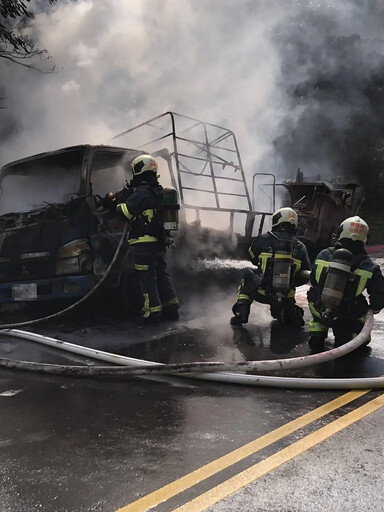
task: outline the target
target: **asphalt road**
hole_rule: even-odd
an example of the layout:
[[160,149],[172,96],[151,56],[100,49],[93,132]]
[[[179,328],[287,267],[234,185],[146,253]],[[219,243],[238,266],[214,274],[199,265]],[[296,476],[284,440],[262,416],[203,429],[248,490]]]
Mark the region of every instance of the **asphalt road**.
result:
[[[383,453],[382,428],[384,397],[380,390],[367,391],[301,390],[240,386],[199,381],[179,377],[103,378],[67,377],[0,369],[0,512],[49,511],[156,511],[185,510],[284,512],[384,511],[382,459]],[[308,353],[306,330],[286,330],[271,322],[267,307],[254,305],[247,329],[233,329],[228,324],[233,297],[214,288],[186,304],[180,321],[149,328],[134,328],[129,321],[95,309],[55,325],[42,326],[33,330],[71,342],[135,357],[162,362],[205,361],[238,361],[299,356]],[[354,357],[283,374],[304,377],[333,377],[378,376],[384,374],[384,314],[378,314],[370,348]],[[66,364],[79,364],[85,361],[80,357],[1,335],[0,356]]]

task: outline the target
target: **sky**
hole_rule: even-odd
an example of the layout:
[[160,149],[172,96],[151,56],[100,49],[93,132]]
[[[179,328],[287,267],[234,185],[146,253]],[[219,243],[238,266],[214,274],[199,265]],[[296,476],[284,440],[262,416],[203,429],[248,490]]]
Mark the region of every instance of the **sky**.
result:
[[374,141],[376,151],[381,152],[381,97],[372,102],[372,83],[376,84],[383,64],[384,46],[381,34],[384,5],[378,0],[367,2],[356,0],[309,1],[287,0],[60,0],[53,7],[41,0],[31,4],[37,13],[27,31],[52,56],[51,61],[39,64],[41,69],[55,63],[55,73],[43,74],[0,60],[0,90],[7,108],[0,111],[0,164],[35,153],[82,143],[108,143],[114,134],[169,110],[227,127],[235,132],[248,178],[254,172],[274,172],[279,177],[293,177],[299,166],[307,174],[335,175],[349,172],[362,151],[356,152],[357,142],[365,148]]

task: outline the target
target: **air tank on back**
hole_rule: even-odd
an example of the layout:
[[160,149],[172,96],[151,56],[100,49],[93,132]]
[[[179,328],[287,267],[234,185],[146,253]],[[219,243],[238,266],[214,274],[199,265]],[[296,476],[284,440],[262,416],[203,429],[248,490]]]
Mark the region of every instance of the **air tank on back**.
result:
[[347,283],[351,275],[351,268],[353,260],[353,256],[351,252],[344,248],[341,248],[334,251],[333,256],[328,269],[326,278],[322,293],[321,300],[326,310],[326,313],[330,313],[336,310],[340,304],[340,303],[343,298]]
[[178,193],[176,189],[172,187],[165,187],[163,191],[161,204],[162,210],[163,225],[167,235],[171,238],[175,236],[179,228],[179,217],[178,213],[180,206],[178,200]]
[[291,272],[293,263],[292,252],[292,240],[278,240],[276,243],[273,267],[272,287],[277,296],[282,295],[288,292],[290,287]]

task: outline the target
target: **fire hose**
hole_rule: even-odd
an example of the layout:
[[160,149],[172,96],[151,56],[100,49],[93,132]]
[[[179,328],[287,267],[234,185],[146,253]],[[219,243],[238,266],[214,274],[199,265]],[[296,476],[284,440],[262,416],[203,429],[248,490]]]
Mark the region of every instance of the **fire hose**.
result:
[[111,270],[120,254],[128,231],[129,225],[126,223],[123,230],[118,246],[112,259],[104,275],[87,293],[74,303],[64,309],[52,314],[39,318],[21,322],[17,323],[0,324],[0,330],[10,329],[32,325],[48,320],[54,319],[65,314],[66,313],[73,310],[90,298],[101,286],[105,281],[109,275]]
[[175,375],[189,378],[229,383],[262,386],[314,389],[355,389],[378,388],[384,387],[384,377],[340,379],[297,378],[273,376],[255,375],[233,372],[265,371],[301,368],[330,361],[350,353],[365,343],[368,339],[373,326],[373,312],[369,309],[362,331],[349,342],[341,346],[322,353],[293,358],[258,361],[248,361],[235,363],[213,362],[201,362],[166,364],[137,359],[88,348],[30,332],[15,330],[4,331],[3,334],[36,342],[92,358],[119,365],[115,367],[110,366],[66,365],[58,365],[0,358],[0,366],[9,368],[54,374],[78,376],[110,376],[128,377],[161,374]]

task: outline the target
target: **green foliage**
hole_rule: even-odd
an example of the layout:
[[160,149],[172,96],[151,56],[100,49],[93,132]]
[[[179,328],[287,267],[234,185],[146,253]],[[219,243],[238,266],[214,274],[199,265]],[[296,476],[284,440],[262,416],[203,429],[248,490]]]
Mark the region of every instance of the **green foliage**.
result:
[[[275,39],[284,57],[282,86],[287,88],[287,96],[291,98],[291,104],[295,115],[288,115],[282,120],[281,133],[274,141],[275,150],[288,170],[300,165],[312,174],[312,169],[328,169],[329,174],[347,176],[359,183],[359,190],[365,198],[364,209],[369,213],[374,212],[377,217],[384,214],[384,56],[381,50],[382,41],[367,33],[365,37],[352,33],[344,33],[332,19],[320,11],[315,17],[304,9],[294,21],[299,29],[293,32],[290,24],[282,27]],[[384,13],[383,1],[373,1],[369,5],[374,4],[380,13]]]
[[25,15],[29,16],[30,14],[26,5],[26,2],[30,2],[30,0],[22,1],[24,0],[3,0],[0,5],[0,14],[4,19],[11,18],[16,18]]
[[384,244],[384,216],[379,214],[370,208],[369,209],[362,207],[358,214],[360,216],[368,223],[369,227],[369,234],[368,241],[369,245]]

